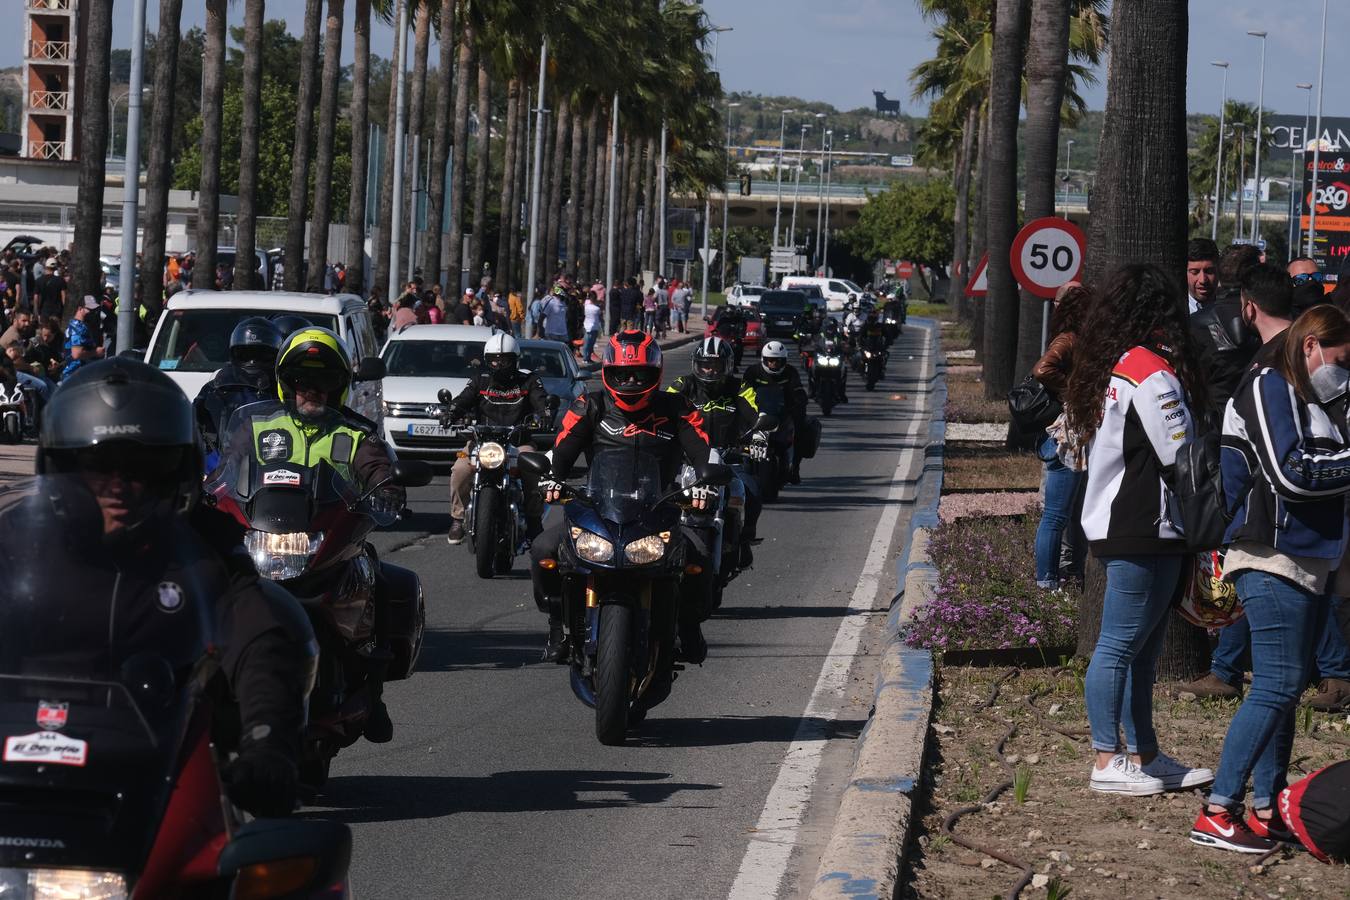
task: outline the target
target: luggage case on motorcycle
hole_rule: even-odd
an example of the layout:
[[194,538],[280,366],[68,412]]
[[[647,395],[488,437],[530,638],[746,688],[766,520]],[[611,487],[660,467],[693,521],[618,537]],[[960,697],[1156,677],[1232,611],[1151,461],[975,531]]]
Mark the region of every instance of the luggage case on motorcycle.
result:
[[797,451],[801,459],[810,459],[814,458],[819,448],[822,432],[821,420],[816,417],[806,417],[802,431],[796,438]]

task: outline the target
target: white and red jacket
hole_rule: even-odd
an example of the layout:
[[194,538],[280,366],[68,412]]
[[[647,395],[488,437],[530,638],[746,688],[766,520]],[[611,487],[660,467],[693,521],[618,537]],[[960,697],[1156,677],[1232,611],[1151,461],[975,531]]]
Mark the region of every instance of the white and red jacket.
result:
[[1088,477],[1081,521],[1092,551],[1097,557],[1185,553],[1185,544],[1178,524],[1180,520],[1168,484],[1178,451],[1193,435],[1193,421],[1180,380],[1160,349],[1137,346],[1124,353],[1112,371],[1101,423],[1088,449]]

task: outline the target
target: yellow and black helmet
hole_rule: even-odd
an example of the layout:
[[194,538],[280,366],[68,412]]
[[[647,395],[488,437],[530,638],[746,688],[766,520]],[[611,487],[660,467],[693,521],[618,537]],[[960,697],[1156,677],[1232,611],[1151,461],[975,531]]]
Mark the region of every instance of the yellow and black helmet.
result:
[[346,405],[352,380],[351,361],[341,338],[329,329],[311,325],[296,331],[286,338],[277,357],[276,373],[279,397],[284,401],[291,401],[298,386],[305,385],[324,391],[330,406]]

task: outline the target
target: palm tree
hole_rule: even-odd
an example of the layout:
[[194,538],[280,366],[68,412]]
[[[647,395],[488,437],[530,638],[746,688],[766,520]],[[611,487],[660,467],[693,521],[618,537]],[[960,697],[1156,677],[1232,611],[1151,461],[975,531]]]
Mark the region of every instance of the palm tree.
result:
[[236,254],[234,273],[234,289],[254,289],[262,286],[256,283],[256,231],[259,147],[262,71],[262,36],[265,13],[265,0],[246,0],[244,22],[244,51],[242,71],[242,91],[238,212],[235,244]]
[[660,258],[655,246],[659,233],[657,222],[659,212],[657,202],[657,185],[659,173],[660,138],[649,135],[646,142],[646,158],[643,179],[643,208],[640,245],[640,261],[639,268],[646,270],[656,270]]
[[[160,0],[159,27],[156,48],[148,161],[146,179],[146,201],[143,229],[141,280],[142,301],[153,318],[158,316],[163,300],[163,264],[166,242],[168,196],[172,174],[170,162],[175,113],[173,91],[177,75],[177,59],[182,0]],[[241,216],[243,211],[241,195]]]
[[[425,133],[424,121],[426,88],[431,22],[431,8],[429,0],[418,0],[415,9],[413,70],[409,86],[409,101],[405,150],[403,189],[400,210],[403,215],[402,252],[413,246],[416,239],[417,218],[414,200],[414,190],[419,178],[420,158],[414,166],[414,148],[419,146]],[[396,259],[393,263],[396,270],[402,261]]]
[[571,138],[569,182],[570,196],[567,208],[566,226],[568,262],[566,269],[575,275],[580,275],[583,271],[580,266],[582,251],[580,238],[581,210],[585,200],[583,189],[583,170],[585,163],[586,134],[583,130],[585,124],[579,103],[574,108],[570,129]]
[[[1256,130],[1258,115],[1256,105],[1230,99],[1225,104],[1224,113],[1225,125],[1223,170],[1221,178],[1222,194],[1226,201],[1231,186],[1245,184],[1245,172],[1240,170],[1244,161],[1253,160],[1257,141]],[[1214,211],[1209,200],[1215,188],[1215,175],[1218,159],[1219,130],[1217,117],[1209,116],[1206,120],[1204,129],[1194,141],[1188,157],[1189,163],[1188,174],[1191,194],[1200,198],[1191,220],[1192,228],[1209,227]],[[1263,125],[1262,154],[1268,154],[1272,150],[1273,137],[1268,126]],[[1264,121],[1270,121],[1271,112],[1267,109],[1263,114]],[[1236,210],[1229,209],[1229,215],[1235,214]],[[1221,235],[1225,232],[1221,221]]]
[[582,187],[580,193],[581,203],[577,237],[574,243],[569,229],[569,247],[576,244],[575,259],[577,274],[583,277],[594,277],[596,270],[594,263],[594,246],[592,242],[592,231],[595,195],[597,183],[595,179],[595,160],[599,143],[600,111],[600,100],[596,98],[591,100],[585,123],[581,130],[584,141],[580,176]]
[[192,287],[211,290],[215,284],[219,221],[218,217],[222,134],[221,130],[223,97],[226,34],[226,0],[207,0],[205,56],[203,67],[203,97],[201,151],[202,162],[199,186],[196,237],[196,258],[193,269]]
[[442,236],[446,183],[445,170],[450,151],[450,121],[454,79],[456,19],[456,0],[442,0],[438,22],[439,59],[436,82],[436,101],[434,115],[431,168],[428,187],[427,224],[423,257],[425,275],[434,283],[440,283]]
[[352,141],[351,154],[351,174],[348,207],[348,233],[345,257],[346,273],[345,286],[348,291],[365,295],[365,243],[369,124],[368,98],[369,94],[370,30],[371,7],[370,0],[355,0],[354,21],[354,52],[350,112]]
[[1017,338],[1018,290],[1011,269],[1009,253],[1018,225],[1017,168],[1017,136],[1023,64],[1023,50],[1030,0],[997,0],[990,91],[991,130],[988,195],[988,270],[989,290],[986,302],[983,373],[986,397],[991,400],[1003,398],[1013,385]]
[[322,11],[321,0],[306,0],[300,62],[300,74],[297,98],[297,119],[292,160],[285,253],[284,286],[289,292],[302,290],[304,281],[302,277],[305,246],[305,228],[308,215],[308,182],[313,142],[313,116],[316,80],[318,76],[319,32]]
[[551,153],[550,188],[546,205],[546,222],[544,238],[543,274],[550,279],[557,270],[559,261],[558,240],[561,223],[561,214],[567,151],[570,146],[568,131],[571,121],[571,94],[564,90],[557,99],[554,120],[554,128],[549,147]]
[[632,275],[639,274],[640,264],[638,257],[638,236],[639,210],[641,198],[641,178],[643,141],[635,134],[630,134],[627,142],[627,177],[625,189],[625,212],[623,220],[624,243],[623,270]]
[[[390,281],[392,225],[394,210],[393,183],[393,161],[397,146],[397,93],[399,74],[396,68],[391,74],[388,98],[383,159],[379,188],[377,214],[378,237],[374,247],[374,285],[382,292]],[[395,61],[400,60],[400,50],[406,39],[403,28],[399,27],[402,5],[411,0],[396,0],[390,12],[395,23],[393,57]],[[384,299],[391,304],[398,298],[390,295]],[[397,262],[392,267],[397,270]]]
[[514,253],[510,236],[512,219],[517,216],[515,191],[516,185],[515,173],[521,142],[519,125],[521,101],[521,84],[519,78],[510,78],[507,89],[502,175],[499,205],[498,242],[494,275],[498,287],[505,292],[510,290]]
[[[325,271],[328,261],[328,238],[332,205],[332,175],[336,143],[335,139],[342,35],[344,19],[344,0],[329,0],[325,34],[318,132],[315,160],[313,221],[309,244],[307,290],[314,292],[323,292]],[[353,142],[359,139],[353,134]]]
[[95,294],[100,280],[99,248],[102,225],[105,162],[109,138],[109,113],[107,100],[109,88],[109,67],[112,24],[112,0],[92,0],[89,5],[87,27],[81,51],[85,56],[83,81],[77,94],[81,99],[79,145],[79,180],[74,238],[73,278],[68,288],[64,314],[68,318],[73,315],[85,294]]
[[463,275],[464,196],[466,181],[467,146],[469,99],[469,73],[473,71],[477,34],[476,24],[466,10],[460,32],[457,70],[459,74],[455,88],[453,155],[451,162],[451,181],[448,191],[450,198],[450,233],[446,264],[448,270],[449,296],[456,296],[462,291]]
[[491,137],[491,82],[487,54],[480,51],[477,80],[477,107],[478,129],[473,190],[471,200],[473,212],[473,230],[470,236],[468,267],[476,275],[482,271],[483,251],[487,228],[486,202],[489,173]]

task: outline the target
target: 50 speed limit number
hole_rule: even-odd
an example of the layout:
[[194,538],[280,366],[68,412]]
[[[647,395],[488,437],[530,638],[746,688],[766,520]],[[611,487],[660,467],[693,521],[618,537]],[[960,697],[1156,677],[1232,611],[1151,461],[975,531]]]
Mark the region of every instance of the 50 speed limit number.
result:
[[1041,298],[1052,299],[1058,289],[1068,282],[1077,280],[1083,268],[1086,240],[1080,228],[1068,220],[1056,217],[1045,217],[1028,222],[1017,235],[1011,247],[1010,262],[1013,273],[1020,285],[1030,293]]

